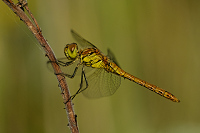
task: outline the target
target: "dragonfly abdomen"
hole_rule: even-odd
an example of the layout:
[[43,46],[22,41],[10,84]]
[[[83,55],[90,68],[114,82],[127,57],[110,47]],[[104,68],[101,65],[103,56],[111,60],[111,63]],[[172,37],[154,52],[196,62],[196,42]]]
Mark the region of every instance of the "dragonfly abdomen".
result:
[[174,102],[180,102],[180,100],[179,100],[172,94],[171,93],[164,90],[160,88],[159,87],[149,83],[134,76],[130,74],[125,72],[125,75],[124,73],[123,77],[135,82],[136,83],[142,86],[143,86],[148,89],[160,95],[161,96],[162,96],[173,101]]
[[109,71],[117,74],[120,75],[120,76],[130,80],[148,89],[160,95],[161,96],[162,96],[175,102],[180,102],[180,100],[179,100],[172,94],[154,85],[149,83],[134,76],[126,72],[117,66],[115,63],[111,62],[109,66],[110,66],[110,71],[108,68],[107,70]]

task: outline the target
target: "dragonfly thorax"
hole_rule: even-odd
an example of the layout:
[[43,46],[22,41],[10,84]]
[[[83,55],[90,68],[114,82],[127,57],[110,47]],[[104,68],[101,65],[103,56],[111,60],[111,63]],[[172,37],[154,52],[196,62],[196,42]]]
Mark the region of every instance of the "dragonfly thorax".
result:
[[75,60],[77,58],[78,54],[78,47],[76,43],[70,43],[72,44],[67,44],[64,49],[64,53],[66,57],[70,60]]

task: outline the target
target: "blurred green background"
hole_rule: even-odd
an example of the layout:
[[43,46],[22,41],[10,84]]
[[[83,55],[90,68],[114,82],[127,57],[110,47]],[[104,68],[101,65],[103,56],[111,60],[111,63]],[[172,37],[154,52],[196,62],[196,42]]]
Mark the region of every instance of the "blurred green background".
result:
[[[121,67],[126,71],[140,78],[158,86],[170,92],[180,99],[181,103],[174,103],[153,93],[142,87],[132,82],[123,79],[120,87],[115,94],[109,97],[91,100],[80,94],[73,100],[75,112],[78,116],[78,123],[80,132],[85,133],[175,133],[195,133],[200,132],[200,108],[199,104],[200,100],[199,94],[200,68],[200,0],[139,0],[141,1],[121,0],[116,1],[112,0],[103,1],[97,0],[61,0],[57,1],[49,0],[35,0],[29,1],[29,6],[42,29],[43,34],[53,49],[57,57],[64,57],[63,50],[65,44],[75,42],[69,33],[72,28],[85,38],[94,44],[105,53],[109,47],[115,55]],[[1,72],[0,77],[0,133],[61,133],[70,132],[67,126],[68,122],[67,116],[65,112],[63,102],[55,75],[47,69],[46,63],[47,59],[44,52],[36,40],[27,28],[11,10],[1,1],[0,6],[0,68]],[[73,80],[67,80],[72,95],[78,89],[80,78],[78,76]]]

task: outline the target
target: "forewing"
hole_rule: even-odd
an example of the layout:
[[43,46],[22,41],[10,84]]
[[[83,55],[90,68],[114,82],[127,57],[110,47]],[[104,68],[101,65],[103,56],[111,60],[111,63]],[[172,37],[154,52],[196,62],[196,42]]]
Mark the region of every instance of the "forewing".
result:
[[73,37],[78,43],[78,46],[79,44],[82,48],[86,49],[84,48],[96,48],[96,46],[95,46],[91,43],[82,37],[77,33],[73,30],[71,30],[71,33]]

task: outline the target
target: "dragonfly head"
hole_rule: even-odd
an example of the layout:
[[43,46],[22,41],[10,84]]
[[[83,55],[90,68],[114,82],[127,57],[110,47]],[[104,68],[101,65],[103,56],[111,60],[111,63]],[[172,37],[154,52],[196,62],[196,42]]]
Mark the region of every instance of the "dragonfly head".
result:
[[78,47],[76,43],[70,43],[72,44],[67,44],[65,48],[64,49],[64,53],[66,57],[70,60],[75,60],[78,55]]

